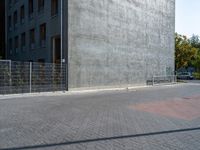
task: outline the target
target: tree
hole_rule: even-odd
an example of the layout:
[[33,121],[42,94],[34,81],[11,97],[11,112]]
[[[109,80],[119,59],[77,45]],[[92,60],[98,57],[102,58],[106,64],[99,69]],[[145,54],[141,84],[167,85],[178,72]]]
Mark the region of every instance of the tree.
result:
[[197,35],[193,35],[189,40],[192,47],[194,47],[200,49],[200,37]]
[[191,64],[196,70],[196,71],[200,73],[200,51],[198,51],[197,55],[195,57],[191,62]]
[[192,61],[192,66],[197,70],[195,71],[200,72],[200,37],[198,35],[194,35],[190,38],[190,42],[192,46],[198,49],[197,55],[195,57]]
[[187,68],[191,63],[192,65],[192,59],[193,61],[196,57],[198,52],[198,48],[193,47],[191,43],[190,44],[190,40],[187,37],[176,33],[175,36],[175,53],[176,59],[175,57],[176,64],[176,68],[177,70],[181,68]]

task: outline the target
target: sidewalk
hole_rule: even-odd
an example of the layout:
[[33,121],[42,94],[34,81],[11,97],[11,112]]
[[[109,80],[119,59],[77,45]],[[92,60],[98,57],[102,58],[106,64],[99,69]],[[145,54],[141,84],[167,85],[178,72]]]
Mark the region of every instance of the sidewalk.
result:
[[104,92],[90,92],[86,94],[75,94],[59,93],[42,96],[36,96],[18,97],[0,100],[0,150],[27,150],[31,149],[38,150],[81,150],[198,150],[200,146],[200,86],[193,84],[181,84],[180,85],[144,88],[139,88],[135,90],[124,90]]

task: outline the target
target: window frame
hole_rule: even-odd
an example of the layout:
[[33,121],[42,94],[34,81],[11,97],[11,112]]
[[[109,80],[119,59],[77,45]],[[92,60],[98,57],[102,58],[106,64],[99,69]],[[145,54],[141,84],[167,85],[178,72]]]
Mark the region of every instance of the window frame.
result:
[[34,10],[34,0],[29,0],[28,3],[28,8],[29,18],[33,18]]
[[8,17],[8,26],[10,32],[12,29],[12,16],[10,14]]
[[30,35],[29,40],[29,45],[31,49],[34,49],[35,47],[36,42],[35,35],[35,28],[33,28],[28,31],[30,32],[29,35],[30,33],[29,37]]
[[[58,0],[51,0],[51,16],[53,17],[58,15],[58,11],[59,7],[58,9],[59,3],[58,5]],[[55,4],[55,5],[54,6],[54,4]]]
[[24,51],[26,46],[26,32],[23,32],[21,35],[21,47],[22,51]]
[[42,47],[46,47],[46,32],[47,34],[46,30],[47,32],[47,27],[46,23],[44,23],[40,25],[40,35],[39,33],[40,39],[39,37],[40,41],[40,46]]
[[25,20],[25,6],[23,4],[20,8],[20,22],[23,24]]
[[38,0],[38,12],[40,12],[44,11],[45,4],[45,0]]
[[19,45],[19,36],[15,36],[14,39],[14,47],[15,53],[18,53]]
[[16,10],[15,12],[14,10],[13,21],[14,28],[17,28],[18,20],[18,11]]
[[12,55],[13,47],[13,39],[11,38],[10,37],[8,41],[9,43],[8,47],[9,51],[9,54]]

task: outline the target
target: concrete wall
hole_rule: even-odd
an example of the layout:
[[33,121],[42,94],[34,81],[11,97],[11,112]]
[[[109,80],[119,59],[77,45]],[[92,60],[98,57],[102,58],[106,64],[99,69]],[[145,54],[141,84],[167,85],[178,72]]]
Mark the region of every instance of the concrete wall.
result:
[[114,87],[130,85],[142,85],[146,84],[146,81],[154,75],[164,75],[172,73],[174,70],[174,43],[175,21],[175,0],[68,0],[69,9],[68,14],[69,19],[68,28],[69,45],[68,45],[69,79],[69,89],[77,88],[98,87],[110,86]]

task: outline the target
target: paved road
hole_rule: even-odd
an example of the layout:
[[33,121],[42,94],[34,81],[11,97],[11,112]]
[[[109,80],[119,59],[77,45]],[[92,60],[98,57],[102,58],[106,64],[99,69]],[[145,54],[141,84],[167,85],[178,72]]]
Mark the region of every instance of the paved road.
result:
[[40,96],[27,98],[0,99],[0,150],[57,150],[200,150],[200,84],[195,84],[191,83],[172,86],[147,88],[135,90],[124,91],[89,93],[75,95],[47,96]]
[[200,84],[200,80],[184,80],[184,82],[189,83],[195,83]]

